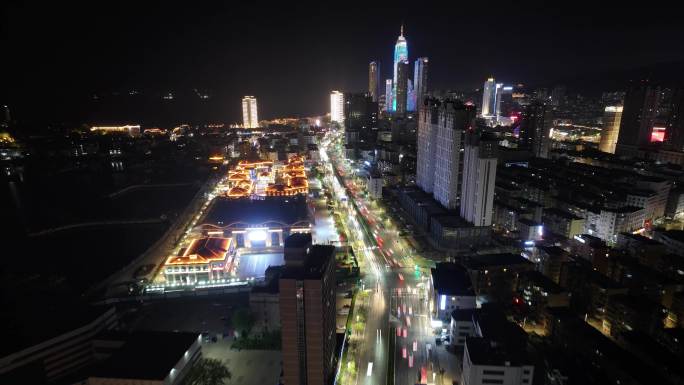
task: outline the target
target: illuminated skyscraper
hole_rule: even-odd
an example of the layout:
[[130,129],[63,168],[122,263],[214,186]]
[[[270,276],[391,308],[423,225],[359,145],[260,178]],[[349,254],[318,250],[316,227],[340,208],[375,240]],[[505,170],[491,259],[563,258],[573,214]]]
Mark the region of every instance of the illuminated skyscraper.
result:
[[[408,68],[408,51],[406,39],[403,35],[403,24],[402,24],[399,36],[395,45],[393,67],[393,81],[394,89],[393,93],[392,111],[396,111],[398,102],[397,99],[399,98],[397,94],[402,91],[397,89],[400,85],[398,75],[400,63],[406,62]],[[406,97],[406,88],[403,89],[404,100]],[[406,86],[406,82],[404,82],[404,88]],[[405,107],[406,100],[403,101]],[[407,72],[405,76],[409,76]]]
[[494,78],[490,78],[484,83],[482,104],[481,111],[481,115],[484,117],[494,116],[495,112],[496,86]]
[[403,61],[397,64],[397,82],[395,85],[395,112],[398,114],[405,114],[407,110],[408,94],[408,79],[409,65],[408,61]]
[[393,93],[393,83],[392,79],[386,79],[385,84],[385,111],[391,111],[392,109]]
[[614,154],[619,133],[623,107],[621,106],[607,106],[605,109],[603,119],[603,125],[600,139],[599,148],[600,151]]
[[427,94],[428,57],[419,57],[414,63],[414,71],[413,88],[415,95],[415,99],[416,109],[421,108],[419,107],[423,102],[423,100]]
[[368,90],[373,102],[378,102],[378,98],[379,94],[378,94],[380,79],[380,73],[379,62],[374,61],[369,64],[369,86]]
[[447,209],[454,209],[458,207],[461,193],[459,189],[463,171],[463,135],[472,128],[476,113],[474,105],[465,104],[458,100],[444,102],[439,111],[438,123],[436,127],[437,131],[433,148],[435,152],[434,158],[433,197]]
[[331,118],[331,122],[337,122],[341,127],[344,123],[344,94],[339,91],[332,91],[330,95],[330,99],[331,105],[330,110]]
[[251,96],[245,96],[242,100],[243,124],[243,128],[259,128],[257,109],[257,101],[255,97]]
[[497,163],[496,152],[498,145],[496,138],[490,137],[483,133],[469,130],[465,136],[465,144],[461,201],[460,209],[461,217],[476,226],[490,226],[492,222],[493,204]]

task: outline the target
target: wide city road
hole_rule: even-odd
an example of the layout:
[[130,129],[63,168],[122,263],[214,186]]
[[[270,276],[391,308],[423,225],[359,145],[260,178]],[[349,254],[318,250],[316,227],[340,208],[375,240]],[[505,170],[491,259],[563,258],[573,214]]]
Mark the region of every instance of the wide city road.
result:
[[[324,162],[328,164],[327,176],[329,183],[333,185],[334,196],[343,208],[341,212],[349,233],[349,239],[361,261],[363,288],[368,290],[366,323],[356,359],[358,373],[356,384],[387,384],[387,367],[390,356],[394,356],[394,371],[390,374],[396,384],[434,383],[435,379],[429,355],[434,338],[430,324],[429,305],[427,294],[427,278],[423,271],[416,267],[412,257],[413,250],[399,235],[399,230],[378,204],[370,199],[364,189],[364,184],[359,182],[339,146],[339,136],[323,142]],[[388,351],[388,339],[394,339],[395,350]]]

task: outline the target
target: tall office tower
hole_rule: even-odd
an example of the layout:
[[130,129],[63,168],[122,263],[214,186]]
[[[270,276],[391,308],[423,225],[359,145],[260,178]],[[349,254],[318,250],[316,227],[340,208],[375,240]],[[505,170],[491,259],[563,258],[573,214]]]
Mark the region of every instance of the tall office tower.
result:
[[654,123],[658,108],[660,91],[658,88],[650,86],[646,80],[638,83],[630,85],[625,95],[622,116],[616,149],[618,153],[624,150],[644,146],[651,142],[651,138]]
[[3,113],[3,121],[2,126],[7,127],[9,127],[11,120],[10,110],[8,106],[7,105],[3,105],[2,107]]
[[375,61],[371,61],[369,65],[369,83],[368,90],[373,102],[378,102],[380,81],[380,70],[379,63]]
[[496,86],[494,78],[490,78],[484,83],[483,92],[483,96],[481,110],[481,116],[486,117],[492,116],[495,114],[495,110]]
[[497,119],[497,121],[501,114],[501,99],[503,88],[503,84],[498,82],[495,86],[494,108],[494,115]]
[[427,95],[428,91],[427,87],[428,71],[428,57],[420,57],[415,60],[414,65],[414,70],[413,87],[415,94],[416,106],[417,110],[422,104],[424,99]]
[[435,141],[433,197],[447,209],[453,209],[459,206],[460,197],[459,193],[460,175],[463,169],[461,163],[462,159],[463,139],[464,133],[472,128],[476,113],[475,106],[456,101],[445,101],[440,108]]
[[338,123],[341,127],[344,123],[344,94],[339,91],[332,91],[330,95],[330,99],[331,105],[330,110],[331,118],[331,122]]
[[513,94],[513,86],[505,86],[501,89],[500,104],[500,112],[499,116],[503,116],[506,117],[510,116],[513,111],[514,107]]
[[553,121],[552,109],[544,103],[539,101],[534,101],[523,111],[520,124],[520,135],[519,133],[520,144],[524,147],[530,148],[534,156],[544,158],[548,158],[549,136]]
[[435,99],[427,98],[418,106],[419,112],[418,122],[417,143],[416,180],[416,184],[426,192],[433,193],[436,137],[438,131],[439,111],[440,102]]
[[407,94],[409,65],[408,61],[404,61],[397,64],[397,82],[395,85],[395,113],[402,115],[406,113],[407,109],[408,93]]
[[336,285],[335,279],[334,246],[324,245],[311,245],[311,234],[293,234],[284,241],[285,263],[279,281],[279,302],[281,325],[283,380],[284,385],[319,385],[330,384],[334,378],[335,349]]
[[416,99],[415,90],[413,86],[413,82],[410,78],[407,82],[407,111],[408,111],[412,112],[416,110]]
[[672,93],[671,102],[671,108],[669,112],[669,116],[667,121],[666,128],[665,143],[672,149],[678,151],[684,151],[684,88],[678,88]]
[[243,124],[243,128],[258,128],[259,126],[257,111],[257,101],[255,97],[251,96],[245,96],[242,100]]
[[[397,94],[399,91],[397,90],[399,78],[399,68],[400,64],[408,61],[408,51],[406,39],[403,35],[403,24],[402,24],[399,36],[395,45],[393,65],[393,86],[394,88],[392,94],[392,111],[397,111],[398,98]],[[405,103],[406,96],[405,87],[404,89],[404,94],[403,98]],[[408,73],[406,73],[406,79],[408,79]]]
[[563,105],[565,101],[566,87],[562,85],[560,85],[553,88],[551,94],[551,104],[554,106],[559,106]]
[[468,130],[465,136],[465,141],[463,161],[463,171],[462,192],[460,208],[461,217],[476,226],[491,226],[492,220],[493,204],[497,163],[496,152],[498,140],[490,134],[477,132],[476,130]]
[[393,83],[392,79],[386,79],[385,84],[385,111],[392,111],[393,105],[392,107],[393,97]]
[[607,106],[604,111],[603,124],[599,146],[599,150],[603,152],[614,154],[618,138],[618,134],[620,130],[620,126],[623,108],[622,106]]

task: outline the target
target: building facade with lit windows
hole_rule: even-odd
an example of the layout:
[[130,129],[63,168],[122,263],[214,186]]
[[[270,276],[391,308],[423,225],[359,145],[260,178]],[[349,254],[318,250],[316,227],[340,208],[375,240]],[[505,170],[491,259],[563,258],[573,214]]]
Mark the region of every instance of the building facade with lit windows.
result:
[[603,152],[614,154],[618,139],[623,108],[622,106],[606,106],[605,109],[603,119],[603,125],[600,138],[599,150]]
[[369,65],[369,82],[368,91],[373,102],[378,102],[379,98],[380,75],[380,66],[379,62],[373,61]]
[[257,99],[253,96],[245,96],[242,100],[243,124],[243,128],[258,128],[259,126],[258,116],[257,109]]
[[338,123],[341,127],[344,123],[344,94],[339,91],[332,91],[330,95],[330,101],[331,105],[330,107],[331,123]]
[[489,78],[484,82],[483,92],[483,96],[481,110],[481,116],[485,117],[489,117],[495,115],[496,86],[494,78]]

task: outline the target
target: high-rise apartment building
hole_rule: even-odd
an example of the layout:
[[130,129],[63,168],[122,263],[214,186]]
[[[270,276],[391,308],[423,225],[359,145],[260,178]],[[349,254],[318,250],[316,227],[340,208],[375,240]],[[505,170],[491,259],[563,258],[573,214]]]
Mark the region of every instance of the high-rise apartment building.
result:
[[481,114],[483,117],[487,117],[495,115],[496,86],[494,78],[488,78],[484,84],[483,91],[483,96],[481,110]]
[[245,96],[242,100],[243,124],[243,128],[258,128],[259,124],[257,110],[257,99],[253,96]]
[[407,60],[397,63],[397,78],[395,86],[395,112],[398,114],[405,114],[407,110],[408,94],[408,80],[409,64]]
[[673,150],[680,151],[684,151],[684,88],[679,88],[674,90],[671,97],[671,106],[666,125],[665,143]]
[[614,154],[618,138],[623,108],[622,106],[606,106],[604,111],[603,122],[599,146],[599,150],[603,152]]
[[534,156],[544,158],[548,158],[549,138],[550,132],[553,122],[552,108],[544,103],[539,101],[534,101],[523,110],[519,131],[519,137],[521,146],[531,149]]
[[344,123],[344,94],[339,91],[332,91],[330,95],[330,100],[331,106],[330,108],[331,122],[338,123],[341,127]]
[[465,131],[471,128],[475,117],[475,107],[456,100],[449,100],[442,102],[427,97],[419,112],[419,123],[417,145],[417,163],[416,182],[425,192],[432,193],[435,200],[448,209],[454,209],[459,205],[462,164],[463,138]]
[[439,112],[437,131],[435,138],[435,153],[434,172],[433,197],[447,209],[454,209],[459,206],[461,173],[463,169],[462,160],[463,138],[466,131],[472,128],[473,123],[476,113],[474,106],[464,104],[460,101],[446,101]]
[[423,103],[424,99],[427,95],[428,91],[427,87],[428,75],[428,57],[420,57],[415,60],[414,65],[414,78],[413,78],[415,98],[416,109],[420,109],[420,107]]
[[336,338],[335,314],[336,286],[335,277],[334,246],[324,245],[311,245],[311,234],[293,234],[285,240],[285,264],[279,280],[279,302],[281,325],[283,380],[284,385],[326,385],[332,383],[335,375],[335,350]]
[[379,95],[380,77],[380,69],[379,62],[373,61],[369,63],[369,80],[368,91],[371,97],[373,102],[378,102]]
[[435,99],[427,99],[418,106],[419,112],[419,116],[417,138],[416,184],[423,190],[428,193],[432,193],[434,184],[434,174],[436,137],[438,129],[440,102]]
[[492,222],[493,206],[497,161],[496,152],[498,145],[498,140],[489,134],[468,130],[465,136],[465,141],[463,161],[463,168],[462,189],[460,209],[461,217],[476,226],[490,226]]

